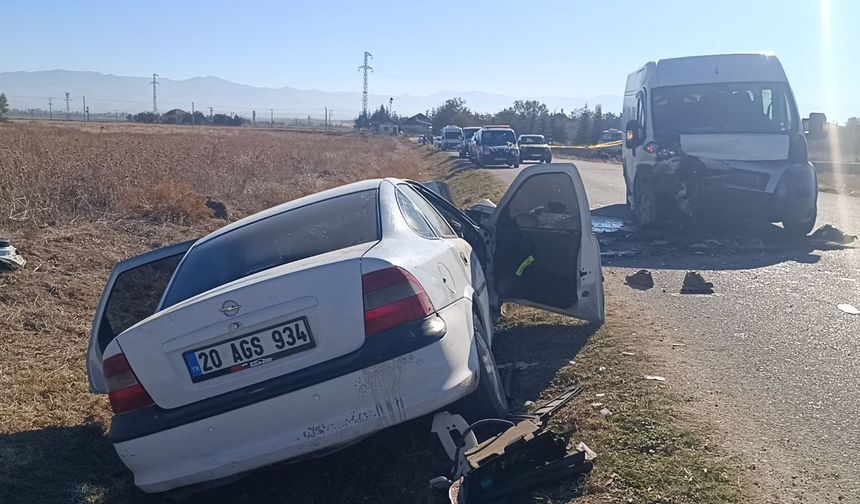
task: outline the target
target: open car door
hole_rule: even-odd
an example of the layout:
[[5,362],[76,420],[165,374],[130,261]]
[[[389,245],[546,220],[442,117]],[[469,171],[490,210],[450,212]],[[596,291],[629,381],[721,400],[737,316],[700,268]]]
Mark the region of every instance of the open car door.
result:
[[103,292],[95,315],[88,347],[87,366],[90,389],[93,393],[107,393],[102,367],[103,353],[108,344],[118,335],[133,325],[155,313],[165,289],[181,259],[195,240],[191,240],[151,251],[116,264],[109,277]]
[[499,302],[510,301],[568,315],[591,322],[602,323],[604,319],[604,295],[599,244],[592,230],[590,210],[582,180],[575,165],[568,163],[531,166],[518,175],[490,217],[488,224],[492,235],[491,248],[492,259],[489,276],[492,289]]

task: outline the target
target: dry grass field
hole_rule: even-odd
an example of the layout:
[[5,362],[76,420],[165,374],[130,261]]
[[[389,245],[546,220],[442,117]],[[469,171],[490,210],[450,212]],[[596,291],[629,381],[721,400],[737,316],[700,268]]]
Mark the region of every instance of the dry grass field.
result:
[[0,125],[0,238],[8,237],[29,262],[23,270],[0,274],[0,502],[128,502],[146,498],[132,487],[130,475],[116,457],[104,434],[111,415],[106,399],[89,394],[85,369],[86,347],[93,313],[107,275],[114,262],[162,245],[198,237],[224,223],[210,218],[206,196],[226,203],[231,220],[299,196],[353,181],[386,175],[429,180],[445,171],[445,163],[427,150],[394,139],[257,130],[143,126],[55,125],[12,123]]

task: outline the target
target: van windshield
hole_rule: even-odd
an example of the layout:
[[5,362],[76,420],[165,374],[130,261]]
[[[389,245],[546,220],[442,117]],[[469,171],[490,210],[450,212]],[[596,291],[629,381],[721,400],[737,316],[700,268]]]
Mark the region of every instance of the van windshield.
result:
[[485,130],[482,135],[481,139],[482,145],[489,146],[497,146],[517,143],[513,130]]
[[461,138],[461,133],[458,131],[446,131],[445,134],[445,138],[448,139],[457,139]]
[[766,83],[714,83],[654,88],[652,92],[652,116],[655,135],[662,136],[684,134],[734,133],[748,133],[771,134],[790,132],[796,113],[786,83]]

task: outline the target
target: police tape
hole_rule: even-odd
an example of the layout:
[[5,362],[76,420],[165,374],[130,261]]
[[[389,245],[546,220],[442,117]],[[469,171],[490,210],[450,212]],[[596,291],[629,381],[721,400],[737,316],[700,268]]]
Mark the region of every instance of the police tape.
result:
[[566,149],[589,150],[596,150],[613,148],[617,148],[622,146],[622,140],[590,145],[575,145],[571,146],[557,145],[550,146],[554,149]]

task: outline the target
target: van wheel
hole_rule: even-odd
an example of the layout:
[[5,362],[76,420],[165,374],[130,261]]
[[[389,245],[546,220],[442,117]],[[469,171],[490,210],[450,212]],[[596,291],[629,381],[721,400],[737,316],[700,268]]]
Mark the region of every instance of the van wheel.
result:
[[811,216],[807,219],[803,221],[797,222],[783,221],[783,225],[784,231],[794,238],[801,238],[805,237],[813,230],[817,217],[817,201],[811,212]]
[[645,178],[637,178],[634,193],[634,210],[638,223],[643,227],[654,226],[658,220],[658,208],[659,202],[656,187],[652,180]]
[[469,423],[473,423],[478,420],[486,418],[506,418],[508,411],[507,396],[492,353],[487,346],[483,325],[478,317],[473,315],[474,339],[479,361],[479,380],[477,389],[470,395],[460,400],[454,409],[461,413]]

